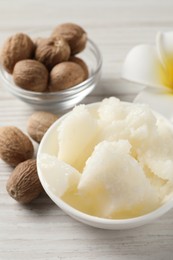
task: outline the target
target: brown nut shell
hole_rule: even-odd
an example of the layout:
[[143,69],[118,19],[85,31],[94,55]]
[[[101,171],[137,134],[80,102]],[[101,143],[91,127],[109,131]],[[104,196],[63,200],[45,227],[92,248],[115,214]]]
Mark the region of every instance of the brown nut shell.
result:
[[4,68],[7,72],[12,73],[15,65],[17,62],[25,59],[29,59],[32,58],[33,54],[34,54],[35,46],[34,44],[28,35],[21,33],[19,33],[12,36],[5,41],[7,42],[5,42],[1,52],[1,61]]
[[37,111],[32,114],[29,119],[28,122],[27,130],[32,139],[39,143],[49,127],[58,119],[58,116],[54,114],[47,112],[41,111]]
[[70,46],[72,55],[76,54],[80,52],[85,48],[87,40],[87,35],[83,28],[76,24],[70,23],[65,23],[60,25],[55,28],[51,36],[56,38],[59,35],[63,36],[63,38],[67,41]]
[[46,90],[48,83],[48,71],[45,66],[41,63],[35,60],[22,60],[24,61],[20,61],[15,65],[13,73],[13,77],[15,84],[24,89],[27,90],[38,92],[42,92]]
[[19,164],[14,170],[10,176],[7,182],[6,188],[10,196],[16,200],[21,203],[28,203],[37,198],[43,190],[42,186],[39,180],[37,172],[36,161],[35,159],[30,159]]
[[73,62],[62,62],[54,67],[50,73],[50,86],[49,84],[50,91],[53,91],[64,90],[68,88],[72,87],[84,81],[85,75],[85,74],[81,66]]
[[40,43],[46,39],[42,37],[38,37],[33,40],[33,41],[35,45],[35,48],[37,48]]
[[75,63],[76,63],[81,66],[84,71],[85,75],[84,81],[85,80],[88,78],[89,74],[88,68],[86,64],[81,58],[73,56],[71,56],[69,60],[70,61],[74,62]]
[[28,137],[19,129],[15,127],[11,126],[7,126],[5,127],[0,127],[0,158],[10,165],[15,166],[24,161],[33,157],[34,149],[32,143]]
[[56,39],[49,38],[47,39],[43,39],[39,42],[35,52],[35,58],[42,63],[50,70],[57,64],[61,62],[66,61],[69,59],[70,55],[70,48],[68,44],[63,38],[62,36],[57,36]]

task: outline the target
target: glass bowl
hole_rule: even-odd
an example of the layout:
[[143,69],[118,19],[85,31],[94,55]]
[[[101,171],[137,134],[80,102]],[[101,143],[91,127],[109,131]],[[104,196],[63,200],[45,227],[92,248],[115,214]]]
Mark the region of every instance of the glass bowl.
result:
[[[44,174],[41,169],[40,156],[44,153],[51,155],[56,156],[58,151],[57,142],[56,136],[57,138],[57,129],[68,114],[67,114],[58,119],[48,130],[44,136],[40,144],[37,155],[37,165],[38,175],[41,183],[45,191],[55,204],[70,216],[75,219],[87,225],[99,228],[106,229],[114,230],[129,229],[141,226],[151,222],[155,220],[160,217],[173,208],[173,194],[171,194],[160,207],[144,215],[139,216],[125,219],[110,219],[93,216],[82,212],[74,208],[61,199],[57,194],[55,187],[50,186],[53,185],[48,182]],[[98,108],[99,103],[94,103],[87,105],[88,108],[93,109]],[[156,115],[160,117],[157,113]]]
[[[0,66],[0,74],[2,81],[2,83],[6,90],[21,100],[29,104],[33,107],[37,109],[51,110],[55,110],[59,111],[68,109],[72,107],[78,103],[92,91],[95,87],[99,80],[101,71],[102,63],[101,53],[96,45],[92,40],[88,39],[86,47],[77,57],[82,58],[88,66],[89,74],[89,78],[81,83],[70,88],[65,90],[54,92],[38,92],[28,91],[21,88],[16,85],[13,80],[11,75],[4,70],[2,66]],[[50,33],[43,31],[41,32],[34,32],[29,34],[33,39],[38,37],[48,37]]]

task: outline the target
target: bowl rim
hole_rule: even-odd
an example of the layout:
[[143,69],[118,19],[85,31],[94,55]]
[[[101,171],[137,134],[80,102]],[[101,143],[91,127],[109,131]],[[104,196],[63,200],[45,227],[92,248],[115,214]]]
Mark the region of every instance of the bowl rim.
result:
[[[127,226],[135,224],[135,226],[139,226],[152,221],[153,220],[158,218],[173,208],[173,196],[170,198],[164,203],[159,207],[152,211],[146,214],[139,216],[131,218],[123,219],[111,219],[94,216],[88,214],[80,211],[74,208],[65,202],[59,197],[54,194],[46,185],[39,166],[39,162],[38,158],[42,152],[45,142],[49,139],[49,136],[53,130],[58,127],[63,120],[72,112],[72,110],[67,113],[55,121],[47,131],[42,139],[38,149],[37,158],[37,165],[38,175],[41,183],[44,189],[48,195],[53,201],[53,202],[69,215],[75,218],[83,220],[89,222],[97,224],[116,226]],[[90,108],[97,106],[102,102],[96,102],[85,105]],[[120,101],[123,103],[135,105],[135,104],[130,102]],[[165,119],[167,119],[166,118],[158,113],[153,112],[156,114]],[[167,122],[171,125],[172,129],[173,127],[169,121]]]
[[[17,92],[22,95],[26,96],[30,96],[31,95],[37,97],[45,95],[46,96],[56,96],[54,95],[60,96],[72,94],[78,90],[82,89],[84,86],[88,86],[94,79],[100,71],[102,66],[102,56],[100,51],[98,47],[94,42],[94,41],[89,38],[88,37],[88,42],[92,48],[96,53],[97,59],[97,64],[96,68],[89,77],[84,81],[70,88],[63,90],[52,92],[38,92],[26,90],[18,86],[14,83],[8,79],[9,78],[5,76],[7,75],[12,77],[12,75],[7,72],[3,67],[1,63],[0,66],[0,76],[1,78],[7,86],[10,86],[12,92]],[[34,31],[28,31],[28,34],[30,34],[35,32],[36,34],[36,31],[32,30]],[[43,32],[43,31],[44,30],[40,31]]]

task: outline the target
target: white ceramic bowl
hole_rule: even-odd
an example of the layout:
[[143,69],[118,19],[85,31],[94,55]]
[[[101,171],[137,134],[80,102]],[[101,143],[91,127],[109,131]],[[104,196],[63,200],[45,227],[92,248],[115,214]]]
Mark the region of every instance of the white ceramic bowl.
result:
[[[37,166],[39,178],[41,182],[44,189],[48,195],[54,202],[58,206],[65,212],[73,218],[81,222],[98,228],[116,230],[133,228],[136,227],[141,226],[150,222],[156,219],[164,214],[168,211],[173,208],[173,197],[157,209],[145,215],[133,218],[125,219],[109,219],[101,218],[89,215],[79,211],[75,209],[66,203],[60,198],[56,195],[50,190],[49,185],[45,180],[39,164],[39,160],[37,160]],[[40,144],[37,156],[37,158],[43,153],[47,153],[54,156],[57,152],[56,137],[57,133],[57,129],[61,122],[63,121],[67,114],[58,120],[52,125],[44,136]],[[92,110],[97,107],[99,103],[95,103],[88,105]]]

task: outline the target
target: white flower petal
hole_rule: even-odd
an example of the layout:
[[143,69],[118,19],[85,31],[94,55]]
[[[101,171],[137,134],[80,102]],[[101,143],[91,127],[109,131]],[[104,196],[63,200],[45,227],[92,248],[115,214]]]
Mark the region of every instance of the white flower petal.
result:
[[167,58],[171,58],[173,62],[173,31],[171,32],[162,33],[160,32],[158,33],[156,38],[156,42],[158,53],[159,54],[162,61],[164,63]]
[[162,63],[165,68],[166,72],[166,78],[162,78],[164,79],[164,85],[169,87],[172,88],[173,86],[173,32],[167,32],[165,33],[158,33],[156,39],[156,43],[158,54],[159,57]]
[[169,93],[171,92],[162,91],[159,89],[155,90],[157,89],[146,88],[146,89],[139,93],[136,97],[133,102],[136,103],[144,103],[149,105],[154,111],[158,112],[172,121],[173,119],[173,94]]
[[131,50],[127,56],[123,66],[122,73],[122,77],[128,80],[141,83],[142,84],[154,87],[163,87],[162,80],[162,76],[164,73],[164,69],[157,54],[157,51],[155,47],[147,45],[140,45],[135,47]]

